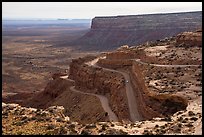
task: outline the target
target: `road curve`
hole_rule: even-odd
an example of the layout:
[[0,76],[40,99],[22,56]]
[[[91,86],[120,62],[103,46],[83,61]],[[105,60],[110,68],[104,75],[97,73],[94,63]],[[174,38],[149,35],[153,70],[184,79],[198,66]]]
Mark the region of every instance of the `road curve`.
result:
[[102,106],[104,110],[104,111],[108,113],[109,119],[110,121],[117,122],[118,120],[117,116],[115,114],[111,109],[108,102],[108,99],[104,96],[96,94],[83,92],[80,91],[75,89],[75,86],[71,86],[73,87],[70,87],[70,91],[71,90],[75,92],[77,92],[83,94],[95,96],[99,98]]
[[[131,82],[125,83],[126,85],[126,93],[128,101],[129,110],[131,121],[133,122],[137,121],[142,120],[142,117],[140,115],[138,111],[136,99],[134,95],[134,92],[132,87]],[[145,62],[143,62],[139,59],[132,59],[135,61],[142,64],[154,66],[159,67],[182,67],[197,66],[201,66],[199,65],[167,65],[153,64],[149,64]],[[118,71],[111,69],[101,67],[99,68],[103,68],[105,70],[119,73],[123,75],[125,79],[125,81],[131,81],[130,78],[129,74],[128,74],[124,72]],[[99,58],[103,59],[107,57],[105,56],[101,57],[100,57],[93,60],[85,63],[86,64],[90,66],[98,67],[100,67],[95,64],[98,62]]]
[[144,62],[139,59],[132,59],[135,61],[141,64],[150,65],[150,66],[163,67],[190,67],[193,66],[191,67],[195,66],[193,67],[203,66],[201,65],[165,65],[155,64],[151,64]]
[[[111,109],[109,105],[108,99],[104,96],[96,94],[90,93],[80,92],[82,91],[76,90],[74,87],[76,86],[72,86],[71,88],[70,86],[70,90],[75,91],[73,92],[77,92],[83,94],[95,96],[99,98],[102,106],[104,110],[104,111],[108,113],[109,119],[111,121],[117,122],[118,120],[117,116],[115,114]],[[68,79],[68,75],[63,75],[65,76],[61,76],[60,78],[73,82],[74,82],[74,80]]]
[[[132,123],[133,122],[137,121],[142,120],[142,118],[139,113],[138,111],[137,104],[133,89],[131,83],[132,82],[128,82],[127,84],[126,82],[126,93],[128,101],[129,112]],[[125,79],[125,81],[131,81],[129,76],[130,75],[124,72],[119,71],[111,69],[101,67],[99,68],[103,68],[103,69],[108,71],[115,72],[119,73],[123,75]],[[86,63],[88,65],[96,67],[100,67],[96,65],[97,62],[99,58],[97,58],[93,60]],[[103,56],[102,58],[104,58]]]
[[[102,68],[105,70],[119,73],[123,75],[125,79],[125,81],[129,81],[127,84],[127,82],[125,83],[126,89],[126,93],[128,101],[129,110],[131,121],[133,122],[137,121],[142,120],[142,118],[138,111],[137,104],[133,89],[130,80],[131,82],[129,74],[127,74],[127,73],[115,70],[102,67],[97,66],[96,64],[100,58],[103,59],[107,57],[105,56],[101,57],[99,57],[91,61],[84,63],[90,66],[92,66]],[[69,88],[73,91],[78,92],[84,94],[93,95],[99,98],[101,102],[102,106],[107,113],[108,111],[109,117],[109,119],[114,121],[118,121],[117,117],[112,111],[108,104],[108,99],[104,96],[90,93],[86,93],[78,91],[79,90],[74,89],[74,87]],[[149,64],[145,62],[143,62],[139,59],[132,59],[135,61],[142,64],[154,66],[159,67],[181,67],[198,66],[203,66],[201,65],[167,65],[153,64]]]
[[126,93],[128,101],[129,112],[132,123],[133,122],[137,121],[142,120],[141,116],[140,116],[138,111],[137,104],[133,89],[130,81],[131,81],[129,76],[130,75],[124,72],[118,71],[106,68],[102,68],[105,70],[119,73],[123,75],[125,79],[125,81],[129,81],[127,84],[127,82],[125,83],[126,89]]

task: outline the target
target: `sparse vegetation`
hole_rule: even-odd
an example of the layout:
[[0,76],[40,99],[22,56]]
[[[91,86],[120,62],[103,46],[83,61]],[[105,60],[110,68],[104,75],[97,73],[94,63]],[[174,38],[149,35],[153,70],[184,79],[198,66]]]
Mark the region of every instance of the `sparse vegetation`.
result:
[[[74,52],[72,47],[67,48],[63,47],[50,46],[48,43],[31,42],[35,39],[44,39],[44,36],[28,37],[23,37],[8,36],[8,40],[3,45],[3,83],[3,101],[13,101],[23,105],[40,107],[36,111],[32,111],[25,108],[17,107],[19,108],[13,111],[12,104],[9,109],[2,106],[2,125],[2,134],[16,134],[21,135],[26,134],[53,135],[80,134],[84,135],[99,134],[119,134],[124,135],[130,132],[136,134],[139,132],[146,135],[176,133],[186,132],[181,128],[189,128],[189,131],[194,129],[194,122],[200,121],[202,115],[197,116],[195,112],[191,111],[185,112],[188,116],[173,116],[177,111],[189,109],[188,104],[189,106],[195,97],[202,96],[201,60],[201,56],[198,51],[201,50],[201,46],[195,48],[184,43],[179,45],[176,40],[172,41],[167,38],[163,40],[141,46],[122,49],[120,56],[114,51],[110,53],[117,59],[121,57],[122,63],[117,64],[116,70],[128,74],[127,76],[139,78],[138,82],[137,80],[126,81],[123,75],[115,77],[118,72],[111,71],[101,73],[105,68],[96,68],[92,65],[90,70],[85,62],[98,58],[98,53],[93,53],[87,56],[87,52],[79,53]],[[166,122],[163,126],[158,121],[148,129],[143,126],[149,122],[155,123],[148,119],[141,122],[136,122],[130,126],[127,124],[110,123],[109,116],[111,113],[105,112],[100,103],[99,99],[94,97],[80,93],[73,93],[69,88],[74,85],[85,93],[87,91],[95,94],[100,93],[108,98],[111,107],[117,115],[120,121],[121,120],[130,118],[128,109],[126,92],[121,92],[125,85],[134,85],[133,92],[137,94],[137,99],[142,116],[146,118],[145,111],[155,116],[166,116],[160,119],[160,122]],[[71,62],[81,66],[79,71],[74,73],[78,66],[70,66],[69,74],[79,77],[73,78],[74,82],[66,82],[69,80],[60,79],[58,74],[68,74],[67,70],[72,58],[82,57]],[[48,107],[54,104],[64,106],[65,111],[61,111],[60,115],[56,116],[56,108],[46,110],[39,109]],[[124,62],[129,58],[140,59],[143,64],[133,65],[134,62],[128,63]],[[181,66],[158,66],[161,65],[185,65],[183,64],[195,65],[199,64],[199,67],[189,66],[190,67]],[[143,128],[144,132],[138,130],[132,131],[131,127]],[[56,38],[49,34],[46,39],[54,38],[51,43],[55,43]],[[114,67],[113,60],[109,60],[109,68]],[[63,114],[69,115],[72,121],[68,121]],[[16,92],[18,95],[9,95],[10,92]],[[39,92],[43,89],[47,82],[48,84],[43,92]],[[106,123],[96,123],[100,121],[106,121]],[[72,122],[77,120],[80,124]],[[25,48],[19,48],[19,46],[25,46]],[[57,71],[56,75],[51,74]],[[53,80],[48,81],[52,76]],[[143,93],[140,96],[138,91]],[[64,36],[59,40],[64,40]],[[194,107],[198,110],[198,105]],[[138,102],[142,100],[142,104]],[[102,79],[103,75],[106,78]],[[31,91],[31,93],[26,92]]]

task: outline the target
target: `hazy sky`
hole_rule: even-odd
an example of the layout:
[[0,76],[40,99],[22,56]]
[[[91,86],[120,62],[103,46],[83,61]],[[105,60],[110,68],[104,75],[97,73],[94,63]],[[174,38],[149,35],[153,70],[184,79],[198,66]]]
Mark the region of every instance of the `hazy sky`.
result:
[[96,16],[104,16],[127,15],[147,14],[152,13],[170,13],[174,12],[193,11],[202,11],[202,2],[3,2],[2,5],[2,15],[3,19],[6,18],[45,18],[55,19],[58,18],[63,18],[90,19]]

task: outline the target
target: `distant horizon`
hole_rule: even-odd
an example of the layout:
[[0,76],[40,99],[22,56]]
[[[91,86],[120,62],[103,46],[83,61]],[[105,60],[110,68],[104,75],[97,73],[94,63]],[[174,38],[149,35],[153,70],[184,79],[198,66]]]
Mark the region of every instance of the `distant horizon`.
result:
[[11,19],[16,20],[20,20],[31,19],[29,20],[38,19],[48,20],[65,19],[93,19],[94,17],[105,16],[115,16],[134,15],[155,14],[168,13],[189,12],[198,11],[202,11],[202,2],[2,2],[2,18],[7,20]]
[[[24,21],[29,20],[34,20],[38,21],[43,20],[71,20],[69,21],[74,20],[92,20],[93,18],[2,18],[2,20],[16,20],[20,21],[20,20]],[[197,11],[190,11],[174,12],[166,12],[152,13],[136,14],[132,15],[134,14],[120,15],[114,15],[117,16],[129,16],[140,15],[144,15],[159,14],[167,14],[180,13],[195,12],[202,12],[202,9],[201,11],[199,10]],[[110,16],[106,15],[108,16],[95,16],[94,18],[97,17],[115,17],[111,15]]]
[[10,18],[4,19],[6,18],[3,19],[2,17],[2,20],[20,20],[18,21],[22,20],[26,21],[24,20],[34,20],[38,21],[43,20],[71,20],[69,21],[74,20],[92,20],[90,19],[82,19],[84,18],[79,19],[75,19],[63,18]]

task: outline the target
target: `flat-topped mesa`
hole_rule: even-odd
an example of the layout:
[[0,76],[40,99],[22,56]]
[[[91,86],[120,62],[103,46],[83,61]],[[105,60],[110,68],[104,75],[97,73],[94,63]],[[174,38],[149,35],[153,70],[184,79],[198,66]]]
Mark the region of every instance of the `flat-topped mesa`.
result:
[[202,12],[187,12],[185,13],[175,13],[157,14],[153,14],[137,15],[117,16],[101,17],[97,17],[93,18],[92,22],[91,29],[101,29],[99,30],[108,29],[124,29],[137,30],[154,29],[152,30],[159,29],[177,29],[192,28],[196,28],[201,26],[202,20]]
[[185,31],[193,31],[198,29],[202,27],[202,11],[196,12],[189,12],[177,13],[155,14],[137,15],[121,16],[99,17],[93,17],[90,31],[80,38],[75,41],[74,44],[81,45],[82,50],[110,50],[118,48],[122,45],[126,44],[130,46],[135,46],[143,43],[149,41],[155,41],[159,39],[164,39],[162,38],[173,36]]

